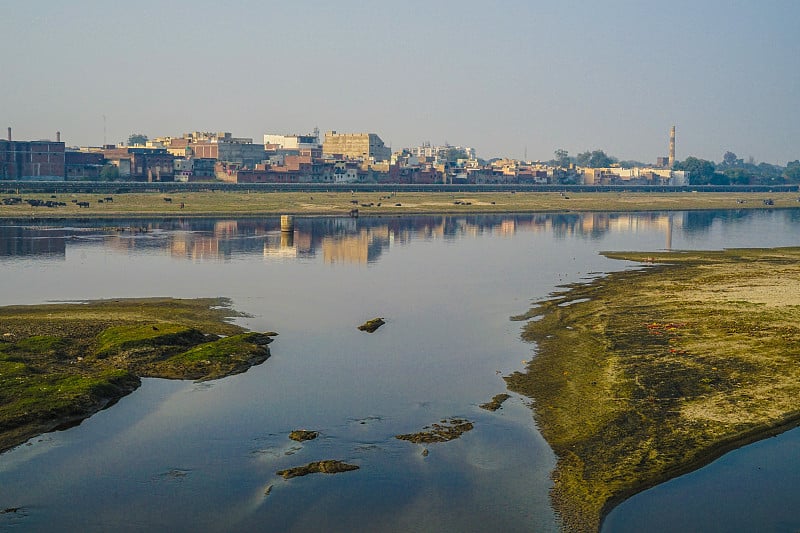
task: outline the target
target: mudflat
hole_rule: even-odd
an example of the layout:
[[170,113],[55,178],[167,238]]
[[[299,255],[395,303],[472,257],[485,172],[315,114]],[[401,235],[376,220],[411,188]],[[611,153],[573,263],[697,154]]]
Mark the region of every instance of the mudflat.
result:
[[507,376],[508,388],[532,398],[534,415],[540,430],[558,457],[551,500],[568,531],[597,531],[606,513],[617,503],[639,491],[703,465],[730,450],[800,424],[800,272],[800,248],[780,249],[743,249],[712,252],[606,253],[608,257],[642,263],[641,269],[613,273],[588,283],[569,285],[518,319],[527,320],[522,337],[537,343],[537,352],[525,371]]

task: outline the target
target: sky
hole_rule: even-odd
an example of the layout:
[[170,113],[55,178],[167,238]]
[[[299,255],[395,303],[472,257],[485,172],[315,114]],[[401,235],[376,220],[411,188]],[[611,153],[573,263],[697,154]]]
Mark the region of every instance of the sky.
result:
[[129,1],[0,0],[0,132],[10,125],[15,140],[54,139],[58,130],[68,147],[124,142],[131,133],[174,137],[190,131],[226,131],[261,142],[265,133],[305,134],[312,131],[375,132],[395,150],[426,142],[475,147],[480,158],[506,157],[548,160],[558,148],[573,154],[599,149],[620,159],[651,163],[668,152],[669,129],[677,126],[676,159],[693,156],[720,162],[726,150],[746,159],[783,165],[800,157],[800,0],[605,0],[601,2],[518,0],[290,1]]

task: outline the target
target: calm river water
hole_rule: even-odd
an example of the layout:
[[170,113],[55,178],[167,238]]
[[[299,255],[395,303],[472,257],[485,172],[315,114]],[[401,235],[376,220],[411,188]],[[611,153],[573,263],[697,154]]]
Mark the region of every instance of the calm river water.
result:
[[[250,329],[279,331],[270,360],[246,373],[207,383],[145,379],[140,389],[77,427],[40,436],[0,456],[0,512],[0,528],[45,531],[556,531],[559,525],[547,499],[554,456],[536,429],[526,398],[514,396],[495,414],[477,407],[505,389],[502,376],[523,368],[536,349],[520,340],[521,323],[509,320],[562,285],[636,265],[602,258],[600,250],[647,250],[799,245],[800,214],[792,211],[736,212],[343,218],[302,218],[292,234],[280,234],[278,218],[239,220],[156,220],[40,223],[0,221],[0,305],[131,297],[226,297],[247,316],[236,320]],[[604,531],[787,531],[800,529],[800,434],[795,430],[728,454],[705,468],[635,496],[610,513]],[[453,442],[422,446],[393,438],[450,417],[468,418],[476,427]],[[361,466],[358,471],[282,480],[275,471],[321,459],[339,459]],[[300,444],[287,439],[289,431],[302,428],[320,431],[319,439]],[[379,315],[387,324],[372,335],[358,331],[356,326]]]

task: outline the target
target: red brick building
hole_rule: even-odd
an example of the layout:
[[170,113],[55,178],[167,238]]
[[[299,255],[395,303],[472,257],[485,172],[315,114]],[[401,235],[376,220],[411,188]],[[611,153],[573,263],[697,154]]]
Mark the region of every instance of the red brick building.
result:
[[29,179],[34,178],[63,180],[65,176],[65,146],[64,142],[40,141],[20,141],[0,140],[0,179],[9,180]]
[[174,181],[174,156],[165,149],[161,148],[116,147],[104,149],[103,154],[106,159],[112,161],[130,160],[130,178],[136,181]]
[[105,158],[101,152],[91,152],[69,150],[65,152],[65,176],[67,180],[81,181],[84,180],[98,180],[105,162]]

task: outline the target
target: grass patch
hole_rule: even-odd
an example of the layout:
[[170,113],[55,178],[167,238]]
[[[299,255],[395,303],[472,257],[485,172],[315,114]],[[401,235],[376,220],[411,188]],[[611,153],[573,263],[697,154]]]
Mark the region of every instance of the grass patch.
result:
[[[457,197],[455,192],[392,192],[343,192],[183,192],[177,191],[168,195],[157,193],[134,193],[114,194],[114,201],[99,203],[107,194],[71,193],[57,194],[55,201],[65,202],[68,206],[58,208],[32,207],[26,203],[8,206],[0,205],[0,217],[22,218],[117,218],[151,216],[235,216],[240,217],[284,214],[305,215],[348,215],[356,200],[361,215],[538,212],[588,212],[673,210],[750,209],[800,208],[796,193],[784,192],[757,193],[741,192],[660,193],[652,192],[570,192],[568,200],[558,192],[475,192],[467,199]],[[25,199],[51,200],[51,193],[31,193],[23,195]],[[80,208],[72,200],[90,203],[88,208]],[[774,204],[766,208],[763,202],[771,198]],[[172,197],[173,202],[164,202],[164,196]]]
[[641,270],[614,273],[590,283],[572,285],[531,309],[522,319],[537,318],[526,323],[522,337],[537,344],[537,353],[525,372],[506,377],[509,389],[532,397],[536,422],[558,457],[552,501],[569,531],[596,531],[609,508],[636,492],[707,463],[732,448],[796,425],[800,417],[800,328],[800,248],[762,250],[729,250],[720,252],[606,253],[608,257],[647,263]]
[[227,321],[236,314],[225,299],[183,300],[157,298],[92,301],[79,304],[65,304],[0,307],[0,411],[0,452],[5,450],[37,434],[76,422],[113,403],[137,388],[143,376],[202,380],[213,379],[244,371],[268,358],[271,336],[243,330]]

